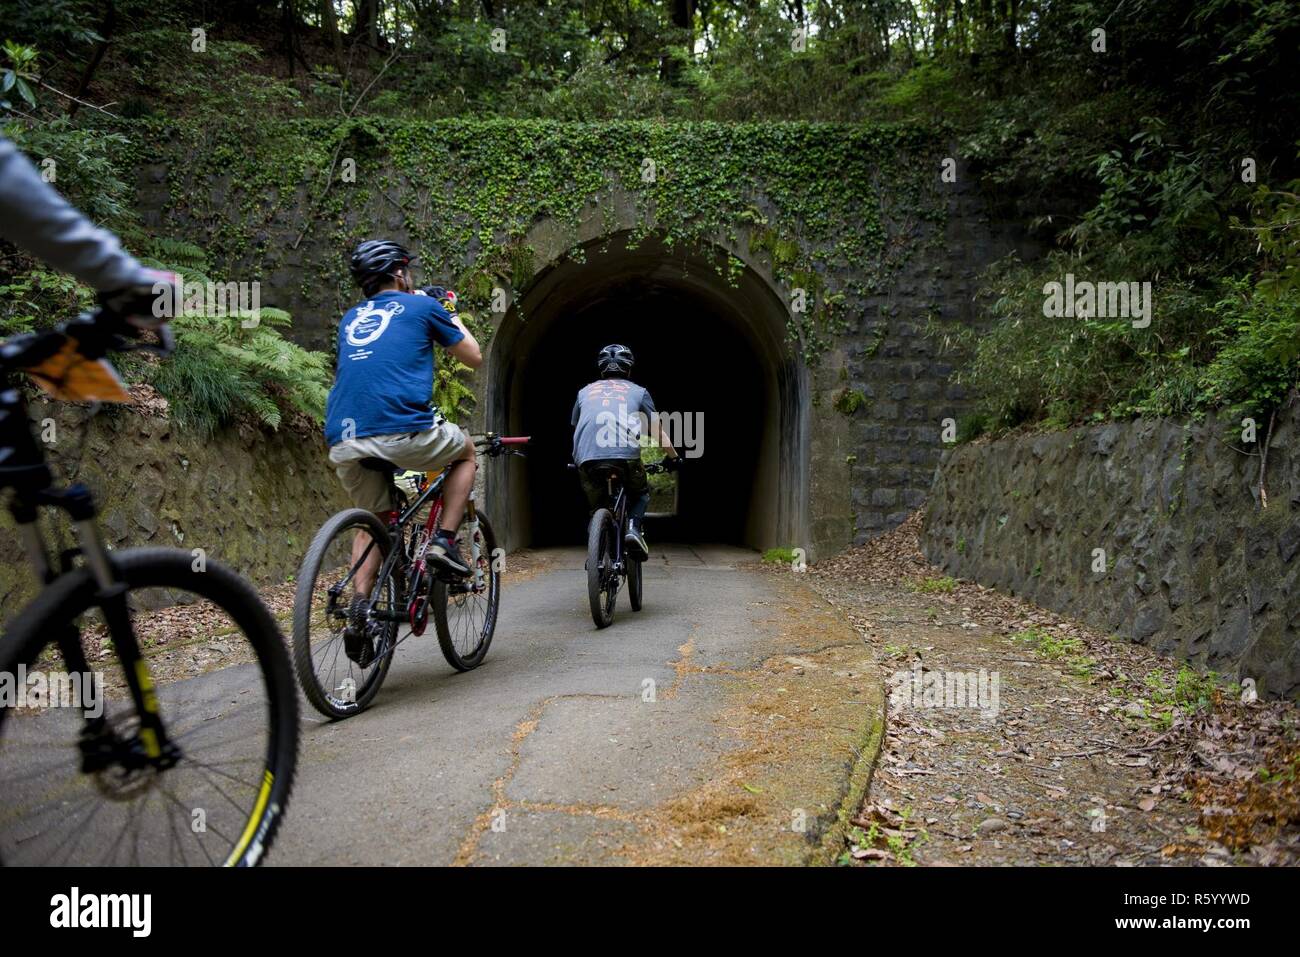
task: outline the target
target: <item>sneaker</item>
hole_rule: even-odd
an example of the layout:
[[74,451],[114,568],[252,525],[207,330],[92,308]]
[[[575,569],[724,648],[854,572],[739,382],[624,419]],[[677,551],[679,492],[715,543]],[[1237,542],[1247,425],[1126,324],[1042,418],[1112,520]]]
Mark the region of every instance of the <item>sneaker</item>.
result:
[[430,545],[428,554],[431,559],[445,569],[459,575],[468,575],[471,570],[460,554],[455,540],[440,530],[435,535]]
[[634,558],[644,562],[649,556],[649,549],[643,534],[635,523],[630,522],[625,536],[625,543]]
[[370,602],[364,596],[354,596],[349,611],[348,623],[343,635],[346,656],[364,669],[375,660],[375,652],[369,618]]

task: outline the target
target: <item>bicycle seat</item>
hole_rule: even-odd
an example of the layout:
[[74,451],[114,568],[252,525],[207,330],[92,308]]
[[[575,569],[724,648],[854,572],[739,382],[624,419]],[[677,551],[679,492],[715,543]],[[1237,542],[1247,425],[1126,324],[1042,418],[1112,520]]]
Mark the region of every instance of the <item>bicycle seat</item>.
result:
[[628,469],[623,465],[611,463],[602,463],[598,465],[585,465],[586,476],[590,482],[599,485],[606,485],[610,488],[620,488],[628,478]]
[[403,470],[388,460],[378,457],[365,457],[358,460],[358,464],[363,468],[374,471],[391,475]]

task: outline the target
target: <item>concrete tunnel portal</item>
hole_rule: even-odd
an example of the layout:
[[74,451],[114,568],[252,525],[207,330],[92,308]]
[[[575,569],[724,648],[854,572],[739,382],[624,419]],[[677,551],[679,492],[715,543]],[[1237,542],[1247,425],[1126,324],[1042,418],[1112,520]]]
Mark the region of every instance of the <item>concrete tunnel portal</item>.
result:
[[527,459],[508,458],[492,464],[485,475],[487,501],[500,544],[508,549],[585,543],[587,506],[570,463],[572,440],[570,416],[577,390],[597,377],[594,361],[600,347],[612,341],[629,345],[637,359],[633,378],[649,390],[660,412],[691,418],[700,455],[688,461],[671,492],[657,494],[646,529],[653,542],[726,543],[761,549],[806,542],[809,446],[808,372],[786,341],[786,309],[770,283],[748,266],[728,280],[713,268],[722,249],[670,250],[653,238],[632,245],[625,232],[587,245],[580,257],[569,257],[540,271],[506,314],[489,349],[486,424],[495,431],[534,437]]

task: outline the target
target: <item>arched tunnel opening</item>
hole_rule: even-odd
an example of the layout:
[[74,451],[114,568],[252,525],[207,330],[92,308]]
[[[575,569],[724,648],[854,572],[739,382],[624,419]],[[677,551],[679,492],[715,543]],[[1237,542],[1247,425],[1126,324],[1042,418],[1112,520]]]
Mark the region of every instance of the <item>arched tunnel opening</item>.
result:
[[540,274],[506,317],[491,347],[487,428],[534,437],[526,459],[497,462],[487,474],[488,496],[500,540],[507,549],[585,543],[588,512],[575,472],[567,467],[572,453],[571,413],[578,389],[599,377],[594,362],[600,347],[615,341],[629,346],[637,359],[632,378],[649,390],[675,444],[690,457],[678,475],[656,480],[646,532],[654,542],[735,544],[759,549],[802,541],[807,477],[806,371],[791,358],[784,340],[786,316],[779,299],[752,269],[724,279],[706,257],[717,252],[673,253],[651,240],[631,247],[622,235],[591,246]]

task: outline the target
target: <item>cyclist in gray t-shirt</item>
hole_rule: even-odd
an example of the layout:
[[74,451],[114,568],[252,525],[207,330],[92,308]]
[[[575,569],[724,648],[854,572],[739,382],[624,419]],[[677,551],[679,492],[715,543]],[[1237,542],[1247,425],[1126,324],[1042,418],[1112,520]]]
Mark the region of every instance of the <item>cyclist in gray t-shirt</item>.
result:
[[678,453],[659,430],[655,405],[648,391],[629,379],[634,360],[631,350],[622,345],[610,344],[601,350],[597,358],[598,371],[603,377],[579,389],[571,416],[574,433],[573,456],[592,511],[598,506],[604,487],[591,479],[591,472],[601,463],[616,462],[624,467],[629,506],[629,525],[625,541],[641,560],[648,558],[648,547],[644,538],[643,521],[650,499],[648,481],[640,456],[642,429],[664,449],[666,455],[665,468],[673,469],[678,463]]

